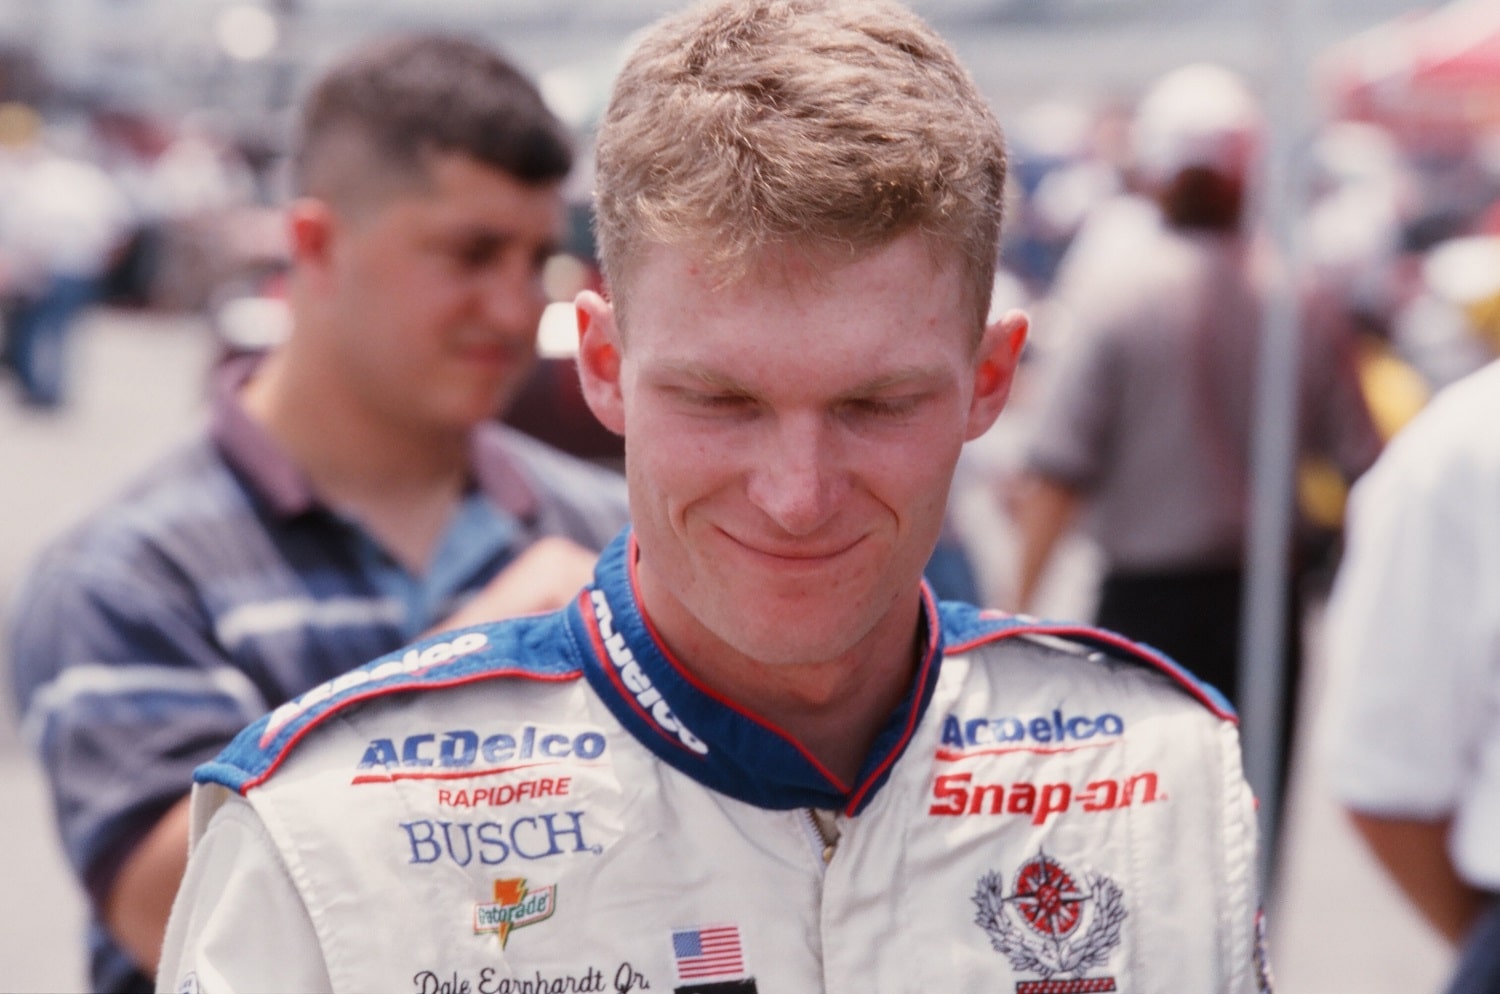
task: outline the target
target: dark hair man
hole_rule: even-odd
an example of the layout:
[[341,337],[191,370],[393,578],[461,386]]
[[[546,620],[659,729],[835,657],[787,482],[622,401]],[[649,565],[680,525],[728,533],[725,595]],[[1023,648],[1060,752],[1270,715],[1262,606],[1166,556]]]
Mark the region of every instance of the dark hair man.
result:
[[568,135],[528,81],[489,48],[461,39],[421,35],[380,42],[352,54],[323,75],[306,100],[295,165],[298,195],[286,211],[292,256],[290,337],[264,358],[225,366],[214,384],[212,427],[46,553],[15,610],[14,673],[27,724],[51,779],[65,848],[93,903],[92,977],[99,990],[148,989],[187,852],[190,773],[258,714],[430,631],[558,606],[590,575],[595,553],[626,521],[623,484],[606,474],[493,423],[530,369],[544,297],[540,276],[565,224],[560,186],[572,159]]

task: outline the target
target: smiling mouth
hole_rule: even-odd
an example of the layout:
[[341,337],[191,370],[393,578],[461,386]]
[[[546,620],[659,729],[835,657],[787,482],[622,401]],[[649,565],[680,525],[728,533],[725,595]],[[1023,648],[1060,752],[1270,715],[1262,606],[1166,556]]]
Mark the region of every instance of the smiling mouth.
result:
[[822,564],[839,558],[859,544],[859,539],[834,547],[803,547],[795,546],[767,548],[740,539],[727,532],[723,532],[731,543],[756,556],[778,563],[790,566]]

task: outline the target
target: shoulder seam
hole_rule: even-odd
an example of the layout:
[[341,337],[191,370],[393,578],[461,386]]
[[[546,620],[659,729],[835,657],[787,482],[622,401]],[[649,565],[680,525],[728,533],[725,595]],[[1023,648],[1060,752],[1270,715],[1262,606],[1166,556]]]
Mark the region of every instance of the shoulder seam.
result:
[[357,692],[333,704],[300,727],[279,747],[265,769],[241,782],[235,789],[241,796],[245,796],[272,776],[306,735],[330,719],[345,717],[349,708],[375,699],[410,692],[445,689],[502,678],[523,678],[545,683],[565,683],[580,679],[583,669],[577,668],[553,674],[542,674],[515,668],[468,673],[444,679],[412,681]]
[[1040,635],[1079,639],[1086,643],[1093,642],[1119,651],[1160,671],[1216,716],[1225,721],[1238,724],[1238,715],[1182,666],[1158,651],[1110,631],[1077,624],[1055,624],[1040,622],[1024,622],[996,630],[955,645],[945,647],[945,653],[967,652],[986,644],[1017,636]]

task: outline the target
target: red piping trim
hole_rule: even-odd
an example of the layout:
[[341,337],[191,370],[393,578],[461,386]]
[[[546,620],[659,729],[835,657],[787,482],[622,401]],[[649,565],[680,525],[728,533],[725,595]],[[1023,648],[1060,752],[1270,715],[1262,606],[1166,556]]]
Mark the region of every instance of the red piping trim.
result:
[[640,595],[637,575],[638,551],[633,531],[630,537],[628,575],[635,604],[649,635],[663,657],[685,682],[722,706],[785,740],[842,793],[846,793],[850,788],[805,749],[800,742],[773,723],[745,709],[735,701],[725,697],[703,684],[678,661],[660,637],[646,610]]
[[1020,635],[1074,636],[1109,644],[1146,660],[1171,677],[1187,692],[1222,720],[1238,724],[1238,716],[1232,712],[1226,711],[1190,676],[1177,664],[1149,648],[1107,631],[1082,626],[1034,624],[1007,628],[978,637],[957,645],[947,647],[946,653],[954,654],[968,651],[981,645]]
[[288,739],[265,771],[242,784],[237,792],[243,796],[270,777],[305,735],[328,718],[351,705],[375,698],[408,691],[449,688],[496,678],[513,677],[548,683],[561,683],[579,679],[581,671],[564,674],[550,675],[537,674],[522,670],[508,669],[490,671],[442,680],[425,681],[419,685],[405,684],[371,689],[340,700],[336,705],[318,714]]
[[[365,774],[355,776],[351,781],[351,785],[361,785],[412,780],[454,780],[475,778],[512,772],[563,763],[564,759],[551,759],[542,761],[478,770],[446,771],[442,772],[422,772],[414,771],[383,774]],[[598,765],[589,761],[571,763],[572,766],[589,766]]]
[[1037,746],[1023,746],[999,747],[970,751],[962,751],[951,749],[941,749],[936,752],[935,759],[941,762],[956,762],[975,757],[991,755],[1004,755],[1022,752],[1038,754],[1059,754],[1089,749],[1104,748],[1116,744],[1112,742],[1099,742],[1070,746],[1049,747]]
[[644,708],[633,693],[624,684],[618,669],[609,657],[605,648],[590,594],[586,591],[580,595],[580,612],[583,616],[592,647],[606,676],[617,691],[619,697],[627,702],[648,727],[673,745],[697,756],[686,744],[663,728]]
[[[845,813],[852,816],[866,794],[904,752],[915,732],[920,710],[913,705],[908,716],[907,724],[897,745],[893,747],[880,765],[864,782],[846,806]],[[939,638],[940,634],[936,606],[930,589],[924,579],[921,585],[922,604],[928,620],[928,646],[914,685],[917,695],[926,686],[933,665],[938,656]]]

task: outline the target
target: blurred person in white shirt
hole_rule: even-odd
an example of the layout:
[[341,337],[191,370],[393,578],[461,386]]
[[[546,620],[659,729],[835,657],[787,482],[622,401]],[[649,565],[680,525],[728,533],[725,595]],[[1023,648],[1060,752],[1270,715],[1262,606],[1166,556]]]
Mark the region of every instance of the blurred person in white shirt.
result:
[[0,156],[5,157],[6,191],[0,211],[0,250],[5,256],[6,335],[4,356],[19,378],[23,402],[46,409],[58,406],[65,399],[66,336],[80,310],[95,298],[99,281],[123,238],[129,215],[123,196],[106,174],[93,164],[48,147],[38,117],[26,107],[5,107],[5,126],[0,128]]

